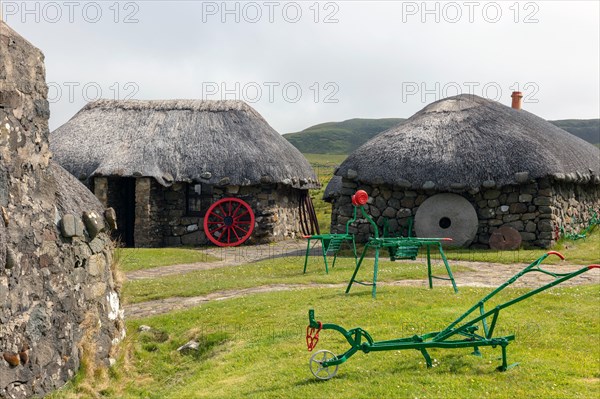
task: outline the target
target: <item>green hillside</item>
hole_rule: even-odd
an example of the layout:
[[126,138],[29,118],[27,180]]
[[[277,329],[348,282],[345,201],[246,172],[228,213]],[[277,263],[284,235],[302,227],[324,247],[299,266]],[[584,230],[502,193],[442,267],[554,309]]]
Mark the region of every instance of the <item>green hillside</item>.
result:
[[[349,154],[365,142],[379,133],[404,121],[402,118],[386,118],[384,119],[352,119],[341,122],[331,122],[315,125],[300,132],[285,134],[285,138],[303,153],[316,154]],[[592,144],[600,144],[600,119],[591,119],[585,120],[570,119],[566,120],[549,121],[557,126]]]
[[405,120],[401,118],[387,118],[383,119],[352,119],[341,122],[330,122],[316,125],[308,128],[300,132],[286,134],[283,136],[303,153],[324,154],[349,154],[369,139],[393,126]]
[[584,140],[593,144],[600,144],[600,119],[589,119],[585,120],[575,119],[569,119],[565,120],[549,121],[559,127]]

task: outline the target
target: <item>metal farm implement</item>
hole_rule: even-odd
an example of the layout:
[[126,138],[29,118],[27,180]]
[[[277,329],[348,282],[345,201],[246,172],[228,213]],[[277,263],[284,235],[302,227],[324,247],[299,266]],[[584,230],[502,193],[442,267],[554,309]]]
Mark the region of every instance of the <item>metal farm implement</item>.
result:
[[[317,351],[310,359],[309,364],[312,374],[318,379],[327,380],[337,375],[338,367],[358,351],[366,353],[382,351],[412,349],[420,351],[424,358],[428,367],[432,367],[432,361],[427,349],[436,348],[473,348],[473,355],[480,355],[479,348],[484,346],[501,347],[502,357],[502,363],[497,369],[501,371],[505,371],[515,365],[507,365],[506,348],[510,342],[515,339],[515,335],[499,336],[493,336],[501,310],[537,294],[587,271],[593,268],[600,268],[600,265],[591,265],[570,273],[554,273],[541,268],[540,264],[550,255],[555,255],[565,259],[560,253],[552,251],[542,256],[479,301],[466,312],[451,323],[441,331],[431,332],[404,338],[380,341],[375,341],[368,332],[359,327],[348,330],[336,324],[324,323],[315,320],[313,309],[309,310],[309,324],[307,328],[306,340],[309,352],[317,345],[319,338],[319,333],[326,330],[339,331],[351,347],[339,356],[327,350]],[[505,288],[512,284],[525,274],[534,272],[546,274],[554,278],[552,282],[513,299],[498,305],[490,310],[485,311],[485,303]]]
[[[374,234],[367,242],[359,259],[356,263],[355,269],[346,289],[347,294],[354,283],[362,285],[372,286],[372,298],[376,297],[378,270],[380,254],[380,250],[387,249],[391,261],[400,260],[416,260],[422,246],[426,248],[428,278],[429,288],[433,288],[433,279],[437,279],[450,281],[453,287],[455,294],[458,290],[453,275],[442,247],[442,242],[447,242],[452,240],[449,238],[424,238],[410,237],[411,228],[409,224],[409,237],[384,237],[380,237],[378,226],[367,213],[364,207],[368,200],[368,194],[363,190],[358,190],[352,197],[352,203],[354,207],[354,217],[352,221],[356,219],[357,208],[359,208],[364,218],[371,224]],[[373,275],[373,279],[371,283],[356,280],[356,277],[368,251],[371,247],[375,250]],[[431,247],[438,251],[445,267],[448,277],[432,276],[431,253]],[[387,229],[383,229],[385,234]]]

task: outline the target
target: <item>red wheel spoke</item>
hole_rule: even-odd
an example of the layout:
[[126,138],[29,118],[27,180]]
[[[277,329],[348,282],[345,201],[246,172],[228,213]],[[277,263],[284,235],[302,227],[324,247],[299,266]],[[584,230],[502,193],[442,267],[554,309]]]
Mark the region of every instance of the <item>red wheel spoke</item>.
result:
[[240,239],[240,237],[237,233],[235,229],[236,226],[232,226],[232,228],[230,229],[233,233],[235,236],[238,242]]
[[232,212],[231,217],[232,215],[235,219],[236,216],[235,216],[238,211],[242,206],[242,205],[243,204],[239,203],[235,210]]
[[235,227],[234,225],[235,229],[236,229],[240,230],[244,235],[248,233],[248,230],[245,230],[240,227],[236,225]]
[[223,229],[227,227],[223,225],[221,226],[220,226],[214,229],[209,231],[211,234]]
[[250,211],[245,211],[245,212],[233,218],[236,220],[238,220],[242,217],[250,213],[248,212]]
[[222,243],[225,243],[221,240],[225,237],[225,235],[224,231],[218,238],[218,241]]
[[221,221],[208,221],[207,224],[217,224],[221,225],[224,223]]
[[222,216],[214,212],[212,214],[211,213],[209,217],[208,215],[209,218],[214,216],[215,217],[216,217],[222,220],[225,219]]
[[230,243],[231,241],[231,228],[230,226],[227,230],[227,242]]
[[221,211],[222,214],[226,216],[227,216],[227,214],[221,204],[218,205],[218,206]]

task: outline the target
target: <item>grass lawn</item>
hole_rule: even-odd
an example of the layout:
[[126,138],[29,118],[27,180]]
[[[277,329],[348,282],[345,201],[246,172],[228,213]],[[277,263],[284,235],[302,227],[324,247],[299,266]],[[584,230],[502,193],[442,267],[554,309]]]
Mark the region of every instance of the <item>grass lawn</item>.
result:
[[[447,287],[432,290],[409,287],[386,287],[374,301],[366,291],[346,296],[338,289],[312,289],[262,294],[211,303],[184,311],[128,322],[128,336],[117,364],[108,375],[84,378],[50,397],[57,399],[81,397],[135,398],[318,398],[330,396],[340,398],[595,398],[600,396],[600,290],[595,286],[553,288],[501,312],[498,334],[516,334],[517,339],[508,346],[508,363],[520,362],[519,366],[504,373],[494,371],[499,364],[500,348],[482,347],[483,357],[470,356],[471,349],[431,349],[436,367],[427,370],[419,351],[394,351],[366,354],[359,352],[341,366],[337,377],[325,382],[316,381],[307,367],[310,354],[306,349],[305,336],[308,308],[315,308],[317,320],[339,324],[347,328],[361,326],[377,340],[390,339],[439,330],[491,290],[464,287],[457,296]],[[338,353],[348,348],[338,333],[323,331],[317,349],[328,349]],[[194,354],[181,354],[175,349],[194,338],[201,343],[201,350]],[[150,325],[154,331],[140,333],[137,329],[141,324]],[[527,291],[515,288],[507,293],[513,295]]]
[[120,269],[124,272],[146,269],[163,266],[201,262],[211,262],[219,260],[197,249],[175,248],[118,248],[116,251],[116,257],[120,264]]
[[[302,273],[304,257],[289,257],[268,259],[264,261],[237,266],[208,270],[195,271],[181,275],[173,275],[160,278],[129,281],[124,284],[123,292],[126,303],[135,303],[171,297],[187,297],[203,295],[216,291],[254,287],[272,284],[347,284],[354,269],[354,259],[346,258],[338,259],[334,268],[330,268],[329,274],[325,274],[323,261],[322,257],[314,256],[309,258],[306,275]],[[400,261],[395,262],[385,261],[379,261],[378,281],[390,281],[427,278],[427,269],[425,263]],[[366,260],[359,272],[358,276],[359,280],[372,281],[373,261]],[[445,268],[439,262],[433,264],[432,273],[439,276],[445,276]],[[453,272],[469,270],[469,268],[450,265]],[[331,288],[338,292],[343,292],[346,288]]]

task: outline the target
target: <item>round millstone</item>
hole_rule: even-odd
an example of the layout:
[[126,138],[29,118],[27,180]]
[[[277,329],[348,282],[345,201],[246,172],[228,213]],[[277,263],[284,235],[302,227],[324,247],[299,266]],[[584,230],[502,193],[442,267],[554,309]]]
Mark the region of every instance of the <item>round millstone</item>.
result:
[[418,209],[415,216],[415,230],[417,237],[430,238],[451,238],[452,242],[448,245],[455,246],[468,246],[473,240],[477,232],[478,224],[478,220],[476,212],[473,206],[463,197],[456,194],[445,193],[435,195],[425,200]]

